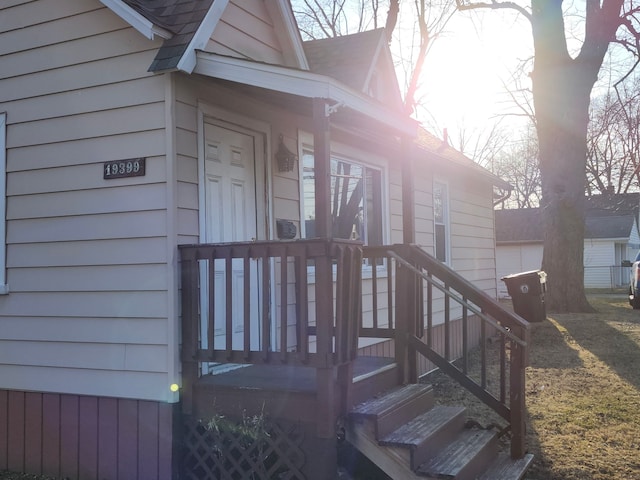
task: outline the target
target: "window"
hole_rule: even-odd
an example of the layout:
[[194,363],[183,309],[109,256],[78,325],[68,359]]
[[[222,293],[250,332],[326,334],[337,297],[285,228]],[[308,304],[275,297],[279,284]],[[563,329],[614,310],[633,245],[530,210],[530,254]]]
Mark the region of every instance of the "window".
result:
[[449,220],[448,193],[446,184],[436,182],[434,185],[433,201],[434,209],[434,231],[435,255],[437,259],[443,262],[447,262],[449,257],[448,253],[449,237]]
[[[381,245],[383,240],[382,217],[382,172],[378,169],[374,168],[349,160],[332,156],[331,161],[331,210],[333,238],[341,238],[359,240],[368,245]],[[315,183],[313,150],[303,148],[302,163],[303,176],[302,181],[304,238],[313,238],[315,234]]]
[[8,294],[8,288],[6,276],[6,120],[7,116],[6,113],[0,113],[0,294]]

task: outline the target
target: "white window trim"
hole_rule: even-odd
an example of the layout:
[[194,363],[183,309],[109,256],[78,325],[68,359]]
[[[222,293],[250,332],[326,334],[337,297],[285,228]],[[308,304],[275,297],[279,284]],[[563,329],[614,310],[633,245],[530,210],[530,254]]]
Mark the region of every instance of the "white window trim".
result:
[[6,188],[7,184],[6,165],[6,135],[7,113],[0,113],[0,295],[9,294],[9,287],[7,283],[6,260],[6,203]]
[[435,188],[437,184],[444,186],[445,192],[443,216],[444,214],[444,220],[443,224],[445,228],[445,253],[446,259],[443,263],[450,266],[451,264],[451,249],[450,242],[451,238],[450,203],[449,186],[448,182],[438,179],[434,179],[433,186],[433,192],[432,192],[434,208],[433,217],[433,252],[435,257],[437,252],[437,247],[435,209]]

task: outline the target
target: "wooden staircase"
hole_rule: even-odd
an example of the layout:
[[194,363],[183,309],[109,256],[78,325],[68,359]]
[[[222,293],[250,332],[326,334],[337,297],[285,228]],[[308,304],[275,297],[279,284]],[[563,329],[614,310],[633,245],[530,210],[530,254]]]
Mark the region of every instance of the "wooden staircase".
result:
[[355,406],[349,413],[346,428],[346,439],[393,479],[397,479],[514,480],[522,479],[534,456],[528,454],[520,459],[512,460],[508,454],[499,453],[497,432],[475,428],[465,428],[465,408],[436,405],[431,385],[410,384],[387,391]]

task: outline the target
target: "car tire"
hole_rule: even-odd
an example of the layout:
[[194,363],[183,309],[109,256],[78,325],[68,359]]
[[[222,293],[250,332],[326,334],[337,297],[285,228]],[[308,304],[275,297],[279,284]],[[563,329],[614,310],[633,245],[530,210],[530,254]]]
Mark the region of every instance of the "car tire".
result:
[[630,298],[629,302],[633,309],[635,310],[639,310],[640,308],[640,297],[631,293],[629,298]]

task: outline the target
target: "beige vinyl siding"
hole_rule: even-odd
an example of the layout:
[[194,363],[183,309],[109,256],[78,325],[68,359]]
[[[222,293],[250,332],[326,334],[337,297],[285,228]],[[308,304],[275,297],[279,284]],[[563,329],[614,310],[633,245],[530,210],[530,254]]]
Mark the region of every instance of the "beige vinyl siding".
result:
[[[0,298],[0,382],[5,388],[158,400],[172,400],[168,387],[174,377],[173,365],[176,352],[170,309],[169,252],[167,233],[169,227],[165,125],[165,78],[146,72],[161,42],[148,40],[95,0],[42,0],[0,9],[0,111],[7,111],[7,272],[11,293]],[[103,180],[104,161],[146,157],[145,176],[112,180]]]
[[281,47],[274,29],[274,25],[268,21],[270,18],[263,0],[253,0],[235,1],[230,1],[214,31],[210,40],[205,48],[207,52],[248,59],[274,64],[285,64]]

